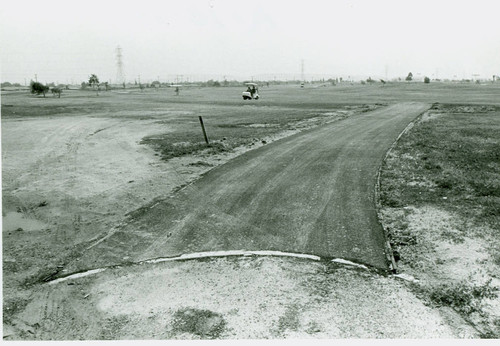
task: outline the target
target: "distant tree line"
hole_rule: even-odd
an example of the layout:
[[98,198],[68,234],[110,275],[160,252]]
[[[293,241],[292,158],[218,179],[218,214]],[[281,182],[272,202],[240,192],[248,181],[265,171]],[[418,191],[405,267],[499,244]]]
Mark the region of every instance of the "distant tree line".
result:
[[23,86],[19,83],[2,82],[0,86],[3,87],[21,87]]

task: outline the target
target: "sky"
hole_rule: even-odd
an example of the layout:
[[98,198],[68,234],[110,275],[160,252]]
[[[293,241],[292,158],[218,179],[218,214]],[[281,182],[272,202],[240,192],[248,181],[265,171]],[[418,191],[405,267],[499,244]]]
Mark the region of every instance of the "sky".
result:
[[496,0],[453,1],[357,0],[176,0],[155,1],[151,0],[119,1],[104,0],[64,1],[57,0],[45,1],[20,0],[0,3],[0,68],[2,81],[24,83],[36,78],[40,82],[81,83],[94,73],[103,81],[115,82],[118,77],[116,47],[121,46],[123,73],[128,82],[139,80],[149,82],[157,79],[161,81],[217,79],[265,79],[301,78],[302,66],[306,80],[320,76],[327,78],[404,78],[411,71],[415,77],[446,78],[489,78],[500,73],[500,3]]

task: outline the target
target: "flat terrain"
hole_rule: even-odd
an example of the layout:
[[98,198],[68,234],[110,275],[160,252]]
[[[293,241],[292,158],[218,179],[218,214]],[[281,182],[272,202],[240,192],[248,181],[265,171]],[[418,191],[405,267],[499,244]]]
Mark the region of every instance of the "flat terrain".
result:
[[[354,115],[340,123],[333,123],[294,135],[246,153],[207,173],[200,179],[174,195],[148,208],[147,212],[139,211],[132,222],[96,247],[88,255],[98,260],[91,267],[99,267],[99,253],[117,253],[117,259],[127,255],[134,261],[205,251],[243,250],[274,250],[318,255],[327,258],[340,257],[387,270],[383,231],[378,222],[374,198],[377,171],[388,148],[410,121],[426,110],[428,105],[416,103],[396,104],[376,111]],[[138,229],[145,229],[139,234],[133,231]]]
[[381,173],[381,195],[383,222],[387,229],[400,270],[418,277],[421,283],[414,289],[425,299],[432,304],[451,307],[458,311],[481,331],[483,336],[498,338],[500,334],[500,212],[500,107],[490,105],[436,104],[417,121],[412,129],[402,136],[395,147],[388,156]]
[[[106,280],[106,289],[96,288],[97,281],[89,279],[51,287],[43,282],[76,271],[199,250],[246,249],[272,249],[319,254],[326,257],[343,257],[385,269],[382,228],[377,224],[374,196],[375,175],[387,149],[402,129],[433,102],[485,104],[500,103],[498,85],[459,85],[403,83],[383,86],[309,86],[303,90],[295,86],[272,86],[261,91],[261,101],[242,102],[239,88],[185,88],[177,98],[171,89],[141,92],[137,90],[103,92],[98,97],[91,91],[66,91],[60,99],[35,97],[22,93],[2,92],[2,180],[4,321],[10,339],[118,338],[133,327],[132,338],[190,338],[201,333],[171,328],[188,307],[215,311],[217,303],[225,320],[253,315],[242,307],[248,290],[238,290],[245,273],[267,265],[266,275],[272,275],[275,259],[253,259],[240,267],[241,279],[228,276],[231,268],[245,260],[210,261],[215,272],[211,276],[195,275],[190,283],[206,290],[190,297],[163,297],[177,303],[155,311],[155,333],[137,329],[147,316],[135,310],[117,310],[108,303],[118,296],[132,302],[126,284],[119,279],[131,275],[142,283],[131,288],[139,292],[152,284],[136,266],[98,274],[97,280]],[[258,333],[262,325],[258,320],[242,320],[246,329],[234,326],[219,337],[284,337],[295,335],[284,330],[299,330],[302,336],[334,337],[365,336],[465,336],[474,334],[466,329],[442,327],[451,320],[422,306],[396,281],[369,275],[367,286],[380,293],[369,297],[366,306],[376,306],[381,294],[401,299],[400,312],[412,311],[408,323],[389,331],[382,322],[373,328],[347,330],[360,311],[335,331],[318,321],[304,324],[300,313],[309,303],[293,304],[306,293],[328,291],[335,297],[357,280],[342,271],[325,269],[327,281],[309,283],[306,290],[269,292],[259,298],[268,314],[276,302],[291,308],[272,315],[265,323],[277,326]],[[240,301],[240,312],[223,308],[227,296],[209,299],[217,282],[238,282],[231,294]],[[156,270],[206,272],[203,261],[186,264],[156,265]],[[203,116],[212,145],[205,150],[197,116]],[[282,274],[276,282],[301,284],[299,278]],[[58,330],[55,326],[78,318],[75,329]],[[330,315],[345,314],[353,306],[337,307],[331,306]],[[282,265],[286,272],[294,267],[293,261]],[[329,281],[338,274],[340,287]],[[317,268],[307,265],[305,271],[317,273]],[[76,289],[83,295],[75,300]],[[377,291],[382,285],[390,291]]]

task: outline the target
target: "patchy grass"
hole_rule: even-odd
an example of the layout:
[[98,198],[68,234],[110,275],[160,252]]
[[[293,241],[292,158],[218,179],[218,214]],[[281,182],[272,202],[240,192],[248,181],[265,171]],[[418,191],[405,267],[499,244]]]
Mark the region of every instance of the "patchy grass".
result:
[[226,322],[221,314],[208,310],[203,310],[191,308],[185,308],[175,312],[172,327],[173,332],[178,333],[188,333],[196,335],[204,339],[217,339],[224,331],[226,326]]
[[[382,173],[381,201],[384,206],[393,207],[401,207],[409,205],[423,205],[431,203],[442,208],[457,212],[480,223],[485,222],[495,228],[500,228],[500,137],[500,107],[470,106],[452,106],[440,105],[432,111],[440,114],[431,121],[422,121],[406,136],[402,138],[396,150],[385,163]],[[473,113],[474,108],[479,112]]]
[[439,306],[449,306],[464,314],[469,315],[475,312],[481,312],[483,303],[483,299],[489,299],[498,297],[498,289],[491,286],[491,281],[481,285],[472,285],[469,283],[462,281],[462,282],[450,284],[451,283],[440,284],[424,290],[424,292],[433,303]]
[[[306,129],[350,116],[357,113],[361,113],[378,108],[382,105],[336,105],[324,110],[320,105],[311,105],[307,108],[290,108],[278,106],[264,106],[246,105],[241,107],[225,106],[198,107],[194,106],[193,114],[187,114],[158,122],[168,128],[168,132],[152,135],[144,138],[141,143],[152,146],[165,161],[172,158],[197,154],[208,155],[230,152],[237,147],[254,145],[259,142],[266,144],[267,138],[284,132]],[[198,117],[194,113],[203,117],[209,144],[205,143]]]
[[293,331],[297,331],[300,326],[300,319],[299,321],[300,309],[296,304],[291,304],[293,305],[288,306],[285,311],[283,315],[279,317],[278,321],[277,334],[282,335],[288,330]]
[[500,328],[493,323],[498,316],[483,304],[489,300],[498,298],[500,260],[498,247],[490,244],[500,244],[500,135],[500,107],[479,105],[448,105],[436,104],[409,132],[403,136],[388,156],[381,170],[381,187],[382,219],[393,248],[395,258],[401,270],[408,272],[420,279],[420,284],[414,287],[428,300],[440,306],[449,306],[467,318],[485,336],[500,335]]
[[3,304],[3,322],[6,323],[11,323],[12,321],[12,316],[16,315],[19,312],[23,310],[30,301],[30,300],[24,297],[22,297],[16,296],[18,297],[7,298],[9,299],[4,299]]
[[[140,143],[145,144],[152,144],[155,149],[160,152],[162,158],[165,160],[176,157],[191,155],[203,152],[208,155],[230,151],[234,146],[234,144],[227,144],[221,141],[213,141],[207,145],[205,142],[198,142],[193,140],[189,140],[186,136],[181,139],[189,141],[176,142],[174,138],[169,136],[161,139],[145,139]],[[180,138],[178,134],[172,137]]]
[[98,338],[98,339],[103,340],[113,340],[120,339],[120,335],[122,335],[121,330],[130,322],[130,318],[125,315],[114,316],[110,317],[103,321],[102,325],[102,329]]

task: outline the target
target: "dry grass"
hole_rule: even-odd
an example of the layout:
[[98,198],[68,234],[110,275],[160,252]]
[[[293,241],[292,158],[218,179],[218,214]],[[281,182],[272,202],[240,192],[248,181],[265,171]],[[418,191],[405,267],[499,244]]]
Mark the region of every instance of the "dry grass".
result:
[[500,243],[500,125],[500,108],[495,106],[451,105],[436,104],[400,141],[385,162],[381,176],[381,196],[383,221],[388,232],[400,269],[421,279],[421,283],[415,290],[431,303],[452,307],[477,327],[484,337],[500,336],[500,330],[495,323],[499,313],[490,313],[488,308],[497,304],[497,292],[500,287],[498,246],[493,245]]

